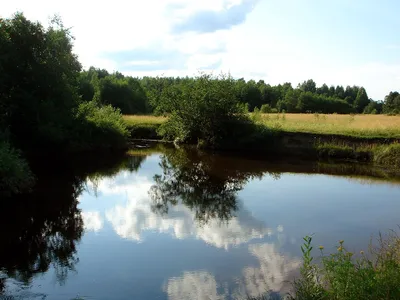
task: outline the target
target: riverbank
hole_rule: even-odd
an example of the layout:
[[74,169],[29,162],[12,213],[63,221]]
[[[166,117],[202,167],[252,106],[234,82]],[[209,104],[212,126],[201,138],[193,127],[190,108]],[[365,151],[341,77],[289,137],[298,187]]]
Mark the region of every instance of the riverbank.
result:
[[[398,168],[400,167],[400,116],[394,116],[334,115],[276,114],[260,114],[254,118],[259,127],[269,129],[265,139],[269,140],[261,144],[259,148],[250,150],[266,152],[271,155],[292,155],[304,158],[368,162]],[[131,139],[138,139],[161,140],[162,138],[158,133],[158,129],[167,119],[166,117],[144,116],[124,116]]]

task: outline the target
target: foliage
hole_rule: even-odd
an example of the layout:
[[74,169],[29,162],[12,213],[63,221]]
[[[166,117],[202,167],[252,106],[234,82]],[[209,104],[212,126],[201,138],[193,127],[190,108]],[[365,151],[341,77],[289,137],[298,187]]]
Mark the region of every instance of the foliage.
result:
[[28,190],[32,187],[34,180],[33,176],[27,162],[21,157],[20,152],[13,148],[11,146],[8,142],[0,141],[0,196],[9,196],[9,193],[17,193]]

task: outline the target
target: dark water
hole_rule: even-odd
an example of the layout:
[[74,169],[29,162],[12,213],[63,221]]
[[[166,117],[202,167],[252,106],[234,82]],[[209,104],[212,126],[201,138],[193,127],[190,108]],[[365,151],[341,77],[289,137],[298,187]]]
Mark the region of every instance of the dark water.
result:
[[0,291],[3,299],[239,299],[247,295],[256,296],[268,290],[284,293],[291,287],[289,282],[297,273],[301,260],[299,251],[303,236],[314,233],[314,243],[332,251],[338,240],[344,239],[348,248],[358,251],[367,247],[371,236],[380,230],[395,229],[400,222],[400,180],[386,171],[359,165],[329,164],[291,160],[272,161],[221,154],[210,154],[180,149],[165,149],[160,152],[143,149],[135,151],[129,156],[116,155],[109,157],[87,156],[68,161],[48,159],[35,167],[38,174],[38,186],[32,195],[19,197],[0,204]]

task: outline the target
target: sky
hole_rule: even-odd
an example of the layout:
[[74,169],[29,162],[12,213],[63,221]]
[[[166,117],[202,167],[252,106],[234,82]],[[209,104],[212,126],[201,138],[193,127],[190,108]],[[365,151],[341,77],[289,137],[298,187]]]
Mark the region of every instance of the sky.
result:
[[372,99],[381,100],[391,91],[400,90],[400,20],[398,16],[400,1],[396,0],[213,0],[130,0],[96,1],[14,0],[1,3],[1,17],[9,17],[17,11],[23,12],[27,18],[46,24],[55,13],[61,17],[66,27],[70,27],[75,38],[74,50],[85,68],[92,66],[135,76],[194,76],[200,71],[217,73],[228,72],[236,78],[262,80],[273,85],[290,81],[294,85],[311,78],[319,85],[363,85]]

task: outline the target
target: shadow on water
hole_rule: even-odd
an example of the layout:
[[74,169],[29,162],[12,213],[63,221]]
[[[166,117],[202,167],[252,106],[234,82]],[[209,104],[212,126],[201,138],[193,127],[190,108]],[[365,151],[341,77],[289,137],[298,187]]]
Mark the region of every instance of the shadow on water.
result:
[[30,195],[20,195],[6,202],[0,201],[0,295],[9,293],[7,281],[13,280],[29,286],[35,276],[46,272],[52,267],[55,271],[56,282],[63,284],[79,262],[77,247],[85,231],[81,213],[78,207],[78,198],[85,189],[87,180],[95,183],[105,177],[111,177],[123,170],[135,173],[147,157],[153,154],[160,155],[161,174],[154,175],[154,184],[149,191],[153,211],[162,215],[167,214],[172,205],[183,204],[193,212],[197,221],[202,224],[214,219],[226,222],[236,215],[239,208],[237,193],[252,179],[271,176],[278,181],[282,173],[294,173],[344,175],[357,180],[376,180],[384,182],[390,181],[394,184],[400,184],[400,177],[398,173],[364,165],[332,164],[316,162],[303,162],[296,160],[262,160],[252,157],[235,156],[218,153],[213,154],[192,149],[164,147],[159,146],[153,151],[149,149],[136,149],[127,154],[77,156],[68,158],[48,158],[32,162],[32,168],[38,178],[35,190]]

